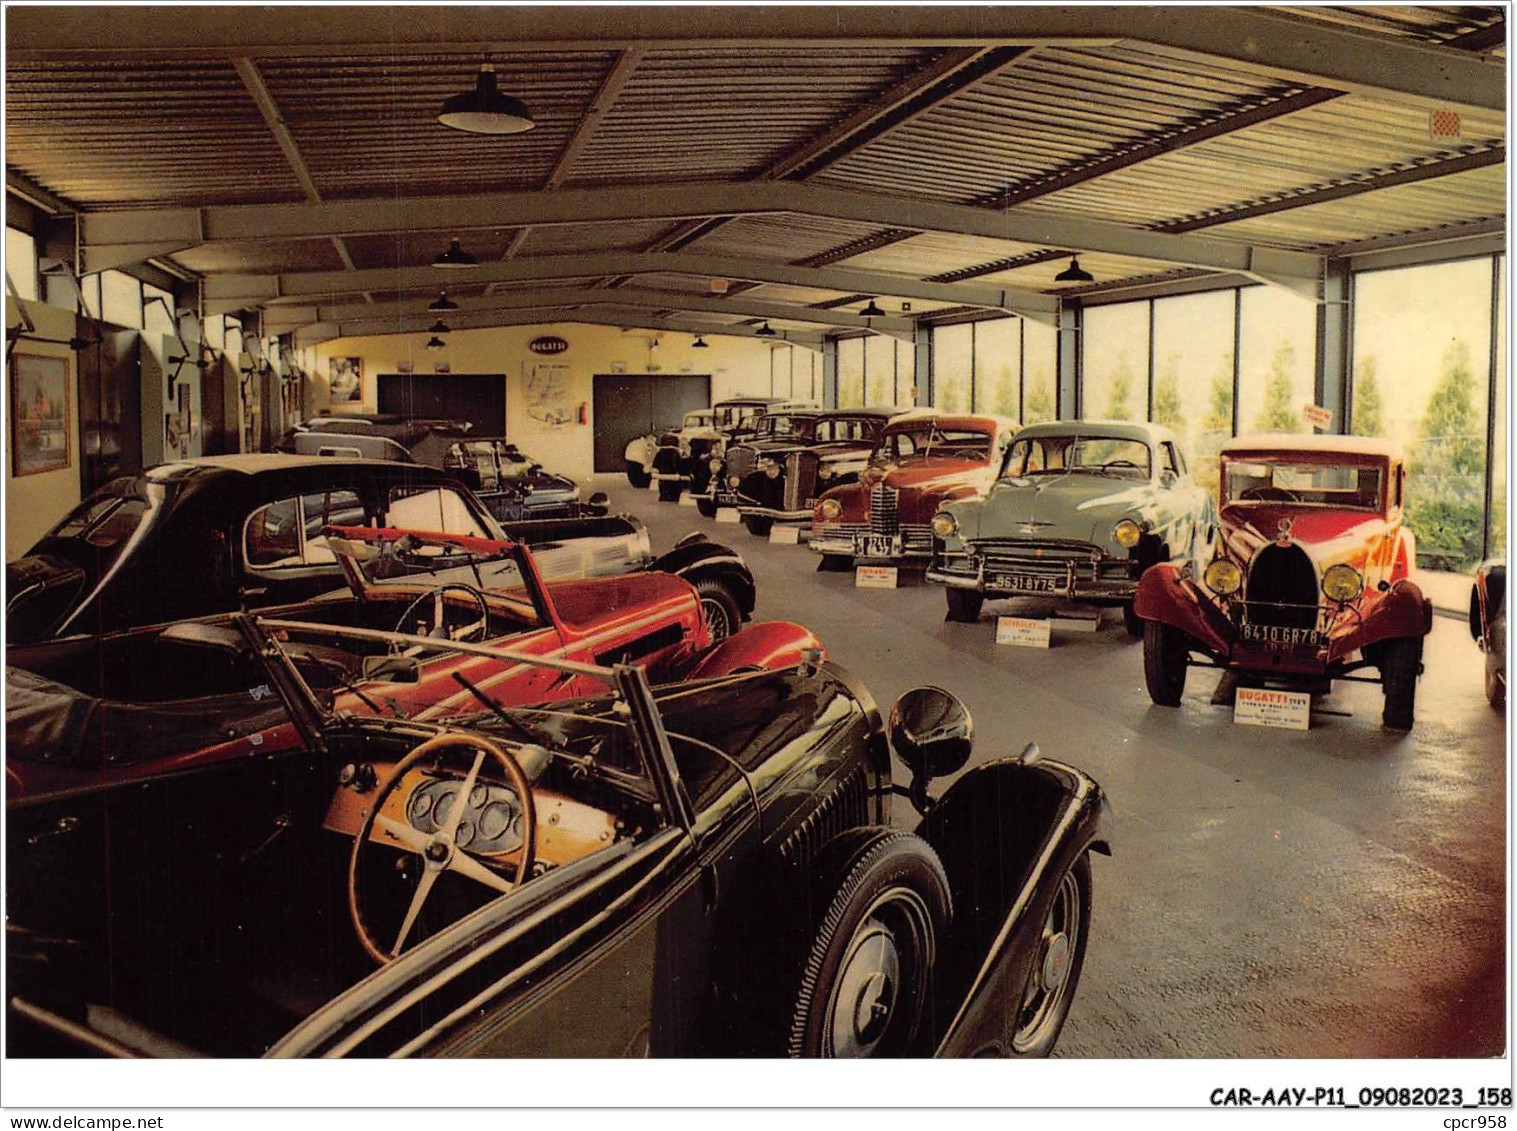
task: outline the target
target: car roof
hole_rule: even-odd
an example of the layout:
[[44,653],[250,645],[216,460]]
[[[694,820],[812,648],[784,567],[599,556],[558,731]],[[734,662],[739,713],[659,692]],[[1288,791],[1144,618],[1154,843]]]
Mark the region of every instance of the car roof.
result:
[[1152,444],[1167,442],[1178,444],[1178,440],[1172,430],[1165,426],[1150,422],[1094,419],[1049,421],[1028,425],[1018,433],[1018,439],[1046,436],[1086,435],[1094,431],[1113,438],[1136,440]]
[[1403,461],[1403,450],[1399,443],[1386,438],[1327,434],[1261,433],[1237,437],[1223,444],[1220,450],[1223,455],[1241,452],[1302,452],[1380,457],[1396,462]]
[[[175,461],[150,468],[142,474],[153,481],[173,481],[191,478],[210,472],[250,476],[309,468],[346,469],[366,468],[376,476],[415,476],[431,470],[419,465],[360,458],[298,455],[279,453],[244,453],[199,457]],[[438,478],[449,478],[439,473]]]
[[714,402],[711,410],[700,410],[704,411],[710,411],[723,406],[767,406],[784,402],[784,398],[752,396],[737,396]]
[[904,410],[898,407],[889,407],[871,406],[866,407],[843,409],[830,409],[820,410],[815,414],[827,417],[867,417],[883,419],[890,419],[900,415]]
[[992,431],[996,434],[1019,431],[1017,422],[1008,417],[992,414],[959,414],[913,412],[900,414],[891,420],[890,426],[898,430],[906,426],[928,421],[944,429],[954,428],[973,431]]

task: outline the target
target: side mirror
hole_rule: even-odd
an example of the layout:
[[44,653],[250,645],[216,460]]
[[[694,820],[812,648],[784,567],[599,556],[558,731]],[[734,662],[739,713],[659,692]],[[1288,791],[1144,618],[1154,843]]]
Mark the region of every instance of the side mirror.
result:
[[418,658],[414,656],[398,655],[365,656],[362,665],[362,673],[366,680],[393,683],[414,684],[419,683],[421,666]]
[[1159,479],[1162,486],[1171,487],[1177,482],[1179,477],[1177,471],[1166,468],[1160,470]]
[[906,691],[891,708],[888,725],[891,744],[913,774],[912,794],[925,797],[925,786],[930,779],[955,773],[967,763],[973,746],[973,725],[970,713],[960,700],[940,687],[924,686]]
[[608,505],[609,497],[604,491],[598,491],[591,494],[587,501],[589,505],[596,506]]

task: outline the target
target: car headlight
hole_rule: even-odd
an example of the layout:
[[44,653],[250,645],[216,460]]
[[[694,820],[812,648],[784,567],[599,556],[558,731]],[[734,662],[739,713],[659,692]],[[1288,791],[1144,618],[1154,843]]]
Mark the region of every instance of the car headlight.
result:
[[1363,577],[1354,567],[1341,563],[1329,567],[1324,573],[1322,581],[1322,590],[1327,597],[1342,602],[1351,600],[1358,596],[1363,588]]
[[1223,558],[1218,558],[1210,563],[1205,569],[1203,577],[1208,588],[1218,595],[1225,596],[1233,594],[1240,588],[1242,580],[1242,572],[1233,561]]
[[841,514],[842,508],[840,503],[835,499],[824,499],[820,504],[820,513],[824,519],[830,520],[835,519]]
[[1121,546],[1129,549],[1137,545],[1143,533],[1142,529],[1135,521],[1128,519],[1123,519],[1117,523],[1113,530],[1113,538]]
[[741,476],[733,475],[728,477],[727,483],[730,488],[736,489],[741,484]]
[[768,478],[775,479],[779,477],[780,473],[780,469],[777,463],[765,460],[760,465],[761,469]]
[[959,525],[955,517],[951,513],[941,512],[934,516],[931,525],[932,532],[937,538],[945,540],[959,531]]
[[832,478],[837,474],[837,470],[830,466],[823,466],[819,471],[819,478],[825,480]]
[[713,458],[710,460],[708,465],[711,472],[714,474],[720,473],[723,467],[723,460]]

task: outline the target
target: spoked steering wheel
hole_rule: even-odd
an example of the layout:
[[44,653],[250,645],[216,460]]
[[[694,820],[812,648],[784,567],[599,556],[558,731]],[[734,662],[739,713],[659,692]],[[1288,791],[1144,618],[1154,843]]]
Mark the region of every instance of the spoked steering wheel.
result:
[[[393,632],[405,634],[407,623],[419,614],[423,606],[430,600],[432,617],[431,636],[459,641],[476,642],[488,639],[490,617],[488,599],[478,588],[459,582],[451,582],[419,594],[407,607],[397,622]],[[446,627],[446,596],[450,591],[463,593],[476,604],[480,612],[480,619],[455,630]]]
[[1101,465],[1102,470],[1107,470],[1121,468],[1129,468],[1138,471],[1142,471],[1138,464],[1132,460],[1123,458],[1113,460],[1109,461]]
[[[519,764],[509,751],[476,735],[446,732],[420,744],[400,761],[384,785],[376,793],[354,841],[350,857],[348,880],[348,902],[350,917],[363,948],[380,965],[390,962],[400,954],[439,875],[452,871],[503,894],[511,892],[531,870],[535,859],[536,814],[532,790]],[[359,886],[360,862],[375,832],[382,841],[420,856],[424,870],[392,946],[386,950],[373,936],[366,923]],[[467,816],[473,817],[471,803],[485,759],[492,758],[506,776],[520,806],[519,819],[520,845],[511,856],[491,858],[493,863],[514,862],[515,879],[510,881],[462,847],[480,837],[481,831]],[[445,751],[473,751],[474,757],[458,791],[436,802],[440,814],[435,831],[429,834],[413,826],[404,816],[396,818],[382,812],[385,802],[414,766]]]
[[1291,490],[1271,485],[1246,488],[1238,497],[1242,500],[1276,502],[1299,502],[1299,496]]

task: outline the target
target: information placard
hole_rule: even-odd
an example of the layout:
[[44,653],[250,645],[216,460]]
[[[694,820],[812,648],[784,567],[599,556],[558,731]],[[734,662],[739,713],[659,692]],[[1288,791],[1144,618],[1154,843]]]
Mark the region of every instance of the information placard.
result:
[[716,513],[716,522],[720,524],[738,524],[740,521],[740,515],[736,508],[730,507],[719,507]]
[[1281,728],[1306,731],[1310,724],[1310,693],[1239,687],[1236,691],[1234,718],[1236,724]]
[[770,531],[769,541],[773,544],[798,545],[800,540],[801,527],[793,525],[774,525]]
[[896,588],[898,583],[898,567],[890,566],[857,566],[855,576],[855,586],[861,588]]
[[1333,420],[1333,411],[1315,404],[1304,404],[1301,409],[1304,420],[1315,428],[1325,430],[1330,428]]
[[1051,646],[1051,623],[1043,619],[1009,616],[997,617],[996,644],[1003,644],[1046,649]]

